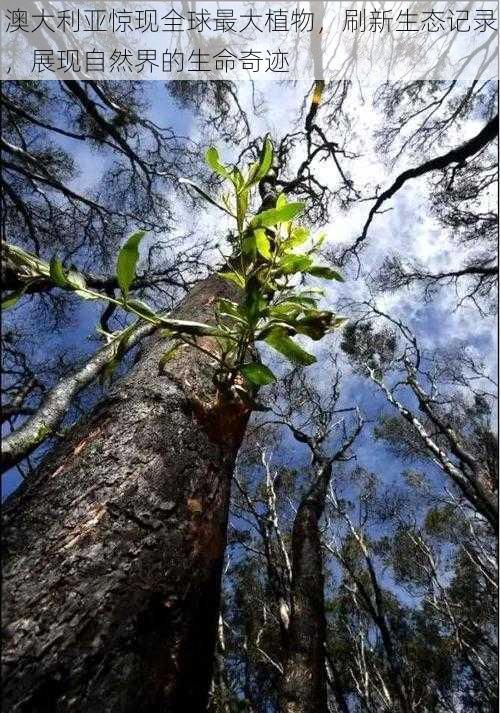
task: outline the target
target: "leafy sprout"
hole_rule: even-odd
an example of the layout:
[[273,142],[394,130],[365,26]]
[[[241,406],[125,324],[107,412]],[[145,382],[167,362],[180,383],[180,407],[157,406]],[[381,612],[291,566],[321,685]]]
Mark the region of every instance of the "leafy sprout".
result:
[[[306,204],[299,202],[289,202],[284,192],[278,196],[275,207],[252,214],[249,210],[253,191],[273,167],[273,144],[269,137],[264,140],[259,160],[243,169],[223,164],[216,147],[209,147],[205,156],[208,166],[223,180],[224,192],[219,201],[191,181],[183,180],[205,200],[230,216],[235,223],[233,238],[233,253],[217,276],[239,287],[240,297],[238,301],[218,299],[214,325],[193,321],[179,320],[157,313],[146,304],[129,296],[136,274],[140,244],[146,232],[142,230],[135,231],[125,242],[117,255],[116,276],[122,295],[119,299],[92,290],[86,284],[84,276],[74,270],[66,270],[57,257],[50,264],[14,246],[6,246],[9,256],[28,277],[23,289],[7,297],[2,308],[10,308],[20,299],[32,281],[47,279],[59,288],[73,291],[82,298],[103,300],[117,305],[141,320],[152,322],[163,329],[162,334],[171,342],[160,363],[160,372],[184,344],[190,345],[202,350],[217,362],[216,377],[218,386],[226,391],[237,388],[237,377],[242,376],[250,390],[274,382],[276,377],[267,366],[259,362],[247,362],[247,356],[255,343],[264,342],[294,364],[309,365],[316,361],[315,357],[300,346],[292,337],[303,335],[313,340],[319,340],[346,320],[318,307],[323,290],[299,288],[307,274],[322,279],[343,281],[342,275],[331,268],[314,262],[325,235],[312,239],[308,228],[296,222],[303,212]],[[116,344],[115,363],[121,359],[135,323],[116,335],[107,335]],[[204,349],[197,341],[198,336],[211,336],[218,344],[218,353]]]

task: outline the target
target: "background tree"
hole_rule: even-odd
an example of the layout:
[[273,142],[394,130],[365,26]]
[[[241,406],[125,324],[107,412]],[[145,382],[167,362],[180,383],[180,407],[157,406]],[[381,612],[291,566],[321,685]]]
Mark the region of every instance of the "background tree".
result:
[[[428,457],[451,480],[474,511],[484,517],[494,532],[498,532],[498,507],[497,503],[498,463],[493,455],[495,436],[483,419],[489,412],[489,406],[484,394],[474,394],[472,398],[454,394],[445,388],[440,394],[440,377],[443,370],[436,362],[439,356],[429,357],[421,351],[416,337],[404,323],[389,317],[372,304],[367,304],[367,317],[383,317],[393,327],[392,331],[374,332],[372,321],[357,323],[353,321],[345,330],[343,348],[380,388],[386,399],[398,411],[398,417],[384,418],[376,434],[387,439],[396,448],[407,454]],[[406,405],[403,389],[416,400],[418,410]],[[396,333],[400,336],[402,342],[398,351]],[[389,383],[383,378],[386,372],[391,374]],[[462,384],[468,380],[462,372]],[[398,376],[395,382],[391,372]]]
[[[496,284],[498,270],[491,241],[495,234],[498,172],[496,157],[498,132],[497,89],[493,81],[464,83],[454,80],[382,84],[376,93],[375,102],[383,111],[386,120],[377,135],[377,149],[386,155],[392,169],[403,161],[407,166],[382,193],[378,185],[374,196],[361,198],[373,202],[362,230],[350,246],[331,254],[334,262],[345,263],[358,254],[367,240],[375,216],[387,210],[386,204],[409,182],[427,175],[431,183],[430,208],[457,245],[459,261],[436,272],[420,261],[412,259],[394,249],[387,255],[374,278],[375,287],[383,291],[392,291],[415,284],[420,285],[426,300],[443,285],[455,286],[458,304],[469,300],[479,309],[495,309],[491,293]],[[473,115],[483,122],[478,132],[468,141],[452,140],[451,150],[444,150],[443,145],[450,147],[450,136],[460,137],[460,129]]]

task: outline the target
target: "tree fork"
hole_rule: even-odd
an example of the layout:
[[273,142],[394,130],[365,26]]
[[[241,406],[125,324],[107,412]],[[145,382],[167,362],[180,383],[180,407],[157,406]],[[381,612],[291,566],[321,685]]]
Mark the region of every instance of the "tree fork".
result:
[[[3,586],[3,658],[4,706],[12,713],[110,712],[205,711],[212,672],[232,470],[249,415],[249,408],[238,401],[221,400],[212,381],[215,362],[205,353],[216,348],[209,338],[204,338],[205,352],[184,346],[159,376],[158,361],[169,345],[157,337],[150,338],[136,364],[82,423],[76,425],[37,470],[7,502],[4,509]],[[213,276],[194,287],[179,309],[179,317],[210,320],[217,297],[234,298],[234,288]]]

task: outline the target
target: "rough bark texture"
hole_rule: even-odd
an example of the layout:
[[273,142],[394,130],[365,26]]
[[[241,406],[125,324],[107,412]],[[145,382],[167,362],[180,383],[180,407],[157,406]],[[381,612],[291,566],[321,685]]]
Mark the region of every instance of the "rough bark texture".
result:
[[[152,336],[134,368],[84,422],[76,426],[32,478],[5,504],[3,606],[4,710],[13,713],[59,713],[63,711],[197,713],[206,707],[216,635],[221,572],[225,543],[231,475],[249,412],[238,402],[217,403],[212,382],[213,362],[199,351],[184,348],[168,366],[168,374],[159,376],[158,361],[168,344]],[[181,306],[178,317],[208,320],[217,296],[234,297],[231,288],[214,278],[198,284]],[[210,339],[203,344],[211,350]]]
[[319,522],[324,506],[324,488],[317,485],[310,494],[300,504],[294,523],[292,537],[292,601],[287,653],[284,669],[281,694],[281,713],[327,713],[325,650],[326,623],[324,605],[324,583]]
[[[115,344],[109,344],[96,352],[84,365],[61,379],[45,397],[43,402],[33,415],[29,418],[18,428],[2,439],[2,455],[1,472],[3,473],[31,454],[47,437],[55,432],[57,427],[67,412],[76,394],[95,381],[115,356],[116,348]],[[134,330],[127,343],[125,352],[139,343],[142,339],[155,331],[155,325],[150,323],[143,323]]]

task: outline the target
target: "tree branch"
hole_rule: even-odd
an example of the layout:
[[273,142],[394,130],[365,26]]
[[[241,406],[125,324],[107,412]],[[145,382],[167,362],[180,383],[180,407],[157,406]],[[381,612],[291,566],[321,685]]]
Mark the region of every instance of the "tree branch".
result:
[[445,154],[434,158],[414,168],[409,169],[400,174],[389,188],[384,191],[377,199],[371,209],[361,234],[356,240],[352,246],[343,251],[340,257],[340,262],[344,262],[346,257],[350,254],[356,254],[358,250],[367,237],[368,231],[374,217],[384,203],[392,197],[407,181],[421,176],[433,171],[443,169],[453,163],[461,165],[470,157],[474,155],[483,148],[498,135],[498,115],[491,119],[477,135],[457,148],[453,149]]
[[[17,464],[36,449],[41,443],[54,433],[58,425],[67,412],[73,398],[79,392],[94,381],[115,356],[116,350],[116,343],[111,343],[100,350],[86,362],[84,366],[65,377],[49,392],[45,400],[36,413],[30,418],[18,429],[7,436],[2,442],[2,473]],[[146,323],[138,326],[132,333],[126,345],[127,351],[155,331],[156,325]]]

